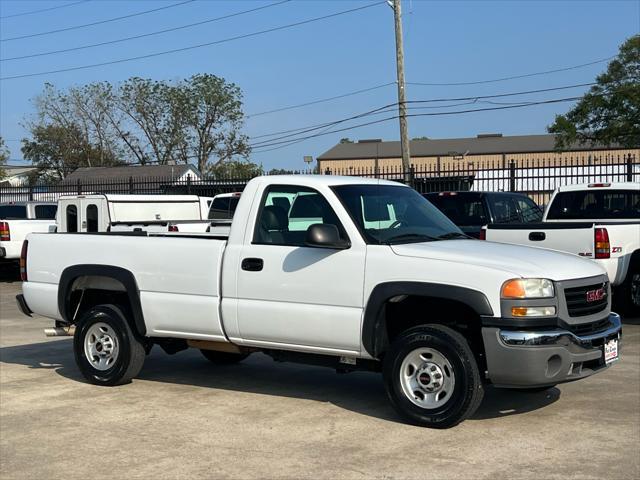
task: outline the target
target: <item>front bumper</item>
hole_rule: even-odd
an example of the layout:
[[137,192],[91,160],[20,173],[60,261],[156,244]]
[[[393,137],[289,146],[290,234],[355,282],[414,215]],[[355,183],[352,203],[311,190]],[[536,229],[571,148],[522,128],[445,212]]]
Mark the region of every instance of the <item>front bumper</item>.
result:
[[589,335],[579,336],[567,330],[559,329],[542,329],[533,331],[501,329],[497,327],[484,327],[482,331],[487,363],[488,379],[497,387],[519,387],[523,388],[544,386],[577,380],[588,376],[607,367],[603,358],[603,344],[610,339],[621,339],[622,328],[620,317],[614,313],[610,313],[608,317],[610,324],[605,330]]

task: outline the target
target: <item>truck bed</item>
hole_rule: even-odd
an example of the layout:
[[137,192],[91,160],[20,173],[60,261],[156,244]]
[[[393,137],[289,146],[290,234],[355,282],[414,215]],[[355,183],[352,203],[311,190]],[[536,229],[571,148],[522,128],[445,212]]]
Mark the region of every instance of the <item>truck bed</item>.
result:
[[[36,234],[29,237],[29,261],[27,266],[29,279],[24,285],[25,292],[30,291],[34,310],[61,320],[57,299],[58,285],[65,270],[76,265],[102,265],[136,272],[136,280],[148,335],[160,337],[193,338],[222,341],[226,340],[220,318],[220,271],[226,240],[207,235],[163,234],[148,235],[142,232],[107,234]],[[101,285],[90,285],[88,289],[99,289]]]

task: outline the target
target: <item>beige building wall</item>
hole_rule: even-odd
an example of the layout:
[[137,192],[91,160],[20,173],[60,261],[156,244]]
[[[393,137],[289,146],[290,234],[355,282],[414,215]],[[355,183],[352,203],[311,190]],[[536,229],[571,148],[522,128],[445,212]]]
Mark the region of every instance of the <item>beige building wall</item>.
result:
[[[513,159],[518,167],[540,167],[571,163],[596,165],[600,163],[624,163],[630,153],[634,157],[636,162],[640,162],[640,149],[628,149],[580,151],[557,152],[473,155],[467,155],[463,158],[447,156],[419,157],[412,157],[411,160],[417,171],[424,170],[437,170],[439,163],[441,168],[449,170],[459,167],[506,168]],[[376,160],[372,158],[341,160],[318,160],[319,168],[323,174],[328,167],[333,173],[356,174],[360,171],[370,171],[375,168]],[[382,158],[377,160],[379,172],[401,170],[401,158]]]

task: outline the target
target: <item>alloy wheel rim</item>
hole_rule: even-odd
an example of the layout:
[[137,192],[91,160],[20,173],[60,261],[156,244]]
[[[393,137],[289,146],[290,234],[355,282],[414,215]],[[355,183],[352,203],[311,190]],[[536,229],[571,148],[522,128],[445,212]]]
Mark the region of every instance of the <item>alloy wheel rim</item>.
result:
[[88,330],[85,336],[84,347],[85,355],[91,366],[97,370],[102,371],[107,370],[113,366],[118,358],[119,348],[117,337],[112,327],[103,322],[99,322],[92,325]]
[[455,376],[454,371],[450,363],[442,353],[435,349],[427,347],[421,347],[410,352],[403,360],[399,373],[401,386],[404,394],[414,404],[425,409],[434,409],[442,406],[452,397],[455,385]]

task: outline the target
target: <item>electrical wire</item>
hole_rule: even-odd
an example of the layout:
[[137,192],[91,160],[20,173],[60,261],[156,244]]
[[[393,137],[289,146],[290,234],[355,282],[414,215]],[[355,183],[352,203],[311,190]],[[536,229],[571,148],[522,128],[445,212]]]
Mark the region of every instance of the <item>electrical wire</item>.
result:
[[263,30],[219,40],[168,50],[153,53],[92,64],[47,71],[1,77],[0,81],[39,76],[86,69],[144,59],[206,47],[261,35],[291,28],[363,10],[386,3],[383,1],[326,15]]
[[269,8],[290,2],[292,0],[283,0],[278,2],[222,16],[184,25],[133,36],[107,41],[63,49],[49,51],[0,59],[0,62],[5,62],[31,58],[51,55],[86,49],[119,43],[162,34],[189,28],[219,21]]
[[64,8],[69,7],[80,4],[88,2],[92,0],[81,0],[69,3],[61,5],[35,10],[14,14],[4,16],[0,16],[0,20],[35,14]]
[[436,83],[416,82],[405,82],[409,85],[428,86],[463,86],[485,84],[505,81],[549,74],[567,71],[581,68],[609,61],[616,57],[615,55],[609,57],[577,65],[555,69],[544,71],[498,78],[495,79],[465,82]]
[[[447,112],[436,112],[411,114],[405,115],[408,117],[441,116],[464,114],[478,112],[501,110],[528,107],[538,105],[566,102],[578,100],[583,97],[569,97],[565,98],[555,99],[550,100],[531,102],[524,104],[499,106],[476,109],[470,109]],[[251,144],[250,147],[255,148],[269,147],[279,145],[286,144],[293,141],[304,140],[326,135],[350,130],[393,120],[400,117],[397,115],[392,116],[352,126],[306,136],[301,138],[291,140],[275,141],[270,143],[266,142],[259,142],[256,144]]]
[[49,35],[98,25],[117,21],[143,15],[176,7],[197,1],[195,0],[185,0],[180,2],[148,10],[126,15],[121,16],[99,21],[68,27],[42,32],[0,39],[0,42],[6,42]]

